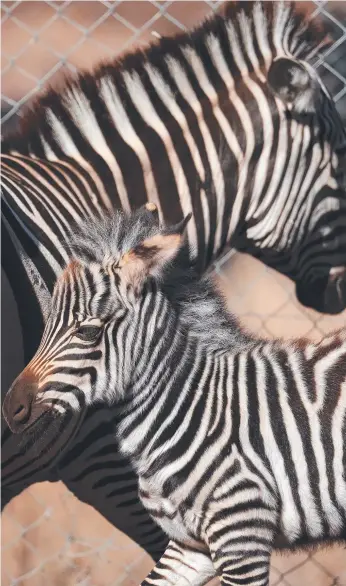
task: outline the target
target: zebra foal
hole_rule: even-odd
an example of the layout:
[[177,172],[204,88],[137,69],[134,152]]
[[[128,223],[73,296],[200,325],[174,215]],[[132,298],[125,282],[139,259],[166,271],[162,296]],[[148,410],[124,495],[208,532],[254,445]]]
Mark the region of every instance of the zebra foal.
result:
[[[157,214],[148,206],[128,216],[119,212],[99,222],[88,222],[71,243],[71,261],[56,282],[52,300],[52,310],[36,355],[11,387],[4,402],[4,414],[11,429],[17,432],[39,425],[49,412],[60,418],[72,413],[78,419],[85,405],[107,404],[117,413],[117,437],[122,453],[130,460],[139,477],[139,493],[142,503],[173,542],[148,578],[146,584],[203,583],[217,573],[224,585],[268,586],[270,557],[279,540],[289,547],[346,539],[346,329],[335,332],[316,345],[302,339],[289,342],[258,340],[243,333],[223,307],[222,301],[207,281],[196,278],[186,262],[189,252],[182,239],[189,217],[167,230],[159,226]],[[233,332],[215,341],[209,324],[222,321]]]

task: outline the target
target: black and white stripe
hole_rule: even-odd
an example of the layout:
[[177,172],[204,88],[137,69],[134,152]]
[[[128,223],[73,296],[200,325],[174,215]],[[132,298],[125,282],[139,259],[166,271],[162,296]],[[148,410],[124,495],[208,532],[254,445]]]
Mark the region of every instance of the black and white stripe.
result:
[[[164,230],[146,207],[129,217],[119,213],[106,220],[88,222],[80,234],[75,235],[70,263],[58,279],[53,294],[52,309],[37,353],[6,395],[4,415],[15,433],[38,427],[40,419],[54,415],[58,421],[72,414],[78,422],[85,405],[105,404],[117,417],[116,434],[121,453],[130,461],[139,478],[139,496],[144,506],[173,542],[144,584],[175,584],[184,579],[199,585],[217,573],[223,584],[268,586],[271,551],[282,544],[292,547],[346,539],[346,329],[330,334],[317,345],[302,339],[289,342],[256,340],[241,331],[207,281],[198,279],[188,266],[188,249],[182,246],[183,224]],[[212,323],[219,324],[214,333]]]
[[[24,340],[25,360],[29,361],[37,349],[50,308],[50,299],[55,279],[65,265],[69,254],[63,245],[74,225],[87,218],[100,218],[113,208],[133,209],[149,200],[156,202],[165,221],[177,222],[188,212],[194,212],[188,228],[188,240],[195,249],[199,269],[204,269],[229,245],[254,255],[295,280],[300,301],[333,314],[345,307],[346,219],[344,133],[333,104],[306,61],[315,51],[326,34],[295,13],[295,6],[267,3],[231,3],[224,16],[213,18],[193,33],[163,40],[146,50],[129,55],[116,63],[99,67],[93,75],[83,73],[59,91],[49,90],[23,119],[20,132],[4,141],[2,161],[4,267],[17,303]],[[4,488],[8,487],[8,497],[37,479],[62,477],[78,495],[106,513],[116,525],[120,516],[108,494],[123,504],[122,487],[117,491],[115,478],[108,473],[108,463],[98,469],[99,453],[91,444],[83,425],[62,455],[58,450],[60,444],[52,437],[50,455],[25,453],[8,431],[4,429]],[[96,430],[101,429],[100,421],[109,421],[109,415],[91,409],[90,414]],[[290,70],[295,83],[289,102],[285,91]],[[78,462],[71,467],[72,456],[81,444]],[[105,443],[97,431],[100,443],[112,444],[111,426]],[[129,472],[129,486],[135,492],[136,482]],[[54,456],[54,465],[47,471],[46,461]],[[277,65],[288,77],[281,80]],[[125,517],[131,509],[124,506]]]

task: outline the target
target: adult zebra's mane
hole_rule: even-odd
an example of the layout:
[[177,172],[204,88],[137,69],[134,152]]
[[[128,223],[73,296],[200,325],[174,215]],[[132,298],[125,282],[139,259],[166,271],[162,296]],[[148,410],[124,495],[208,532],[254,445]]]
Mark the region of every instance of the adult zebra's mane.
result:
[[[241,328],[235,317],[228,312],[221,294],[208,276],[201,277],[191,262],[188,245],[184,244],[176,258],[164,273],[160,281],[160,289],[178,313],[181,326],[195,336],[213,352],[222,352],[232,349],[237,351],[252,340]],[[76,260],[87,266],[91,263],[96,263],[102,266],[104,259],[118,258],[142,242],[160,231],[169,232],[170,229],[159,229],[150,218],[150,214],[144,219],[142,212],[138,211],[128,216],[120,210],[106,215],[100,220],[94,221],[88,220],[76,229],[73,239],[68,244],[72,261]]]
[[[70,116],[71,109],[83,108],[83,101],[93,110],[101,100],[99,94],[101,81],[107,80],[121,93],[124,89],[124,76],[138,77],[142,80],[146,75],[145,66],[149,64],[169,85],[169,78],[166,74],[169,60],[173,60],[186,66],[182,48],[192,48],[201,59],[207,71],[210,60],[208,53],[208,42],[214,36],[218,37],[222,49],[227,56],[227,63],[235,80],[243,75],[230,51],[229,34],[237,38],[240,50],[245,57],[249,76],[255,67],[251,56],[255,53],[259,68],[264,67],[266,58],[283,51],[301,59],[307,59],[317,51],[321,44],[327,42],[327,30],[319,24],[309,21],[306,15],[298,10],[295,2],[271,2],[235,1],[228,4],[223,15],[214,15],[192,31],[154,41],[146,49],[137,49],[111,61],[100,65],[92,72],[81,72],[74,76],[66,76],[60,85],[55,88],[50,88],[36,100],[20,121],[18,129],[4,140],[2,146],[3,153],[15,151],[25,154],[33,153],[48,159],[55,154],[48,150],[45,138],[54,136],[54,128],[53,118],[64,124],[68,128],[79,123]],[[55,155],[65,156],[64,146],[57,140]],[[174,92],[174,87],[169,88]]]

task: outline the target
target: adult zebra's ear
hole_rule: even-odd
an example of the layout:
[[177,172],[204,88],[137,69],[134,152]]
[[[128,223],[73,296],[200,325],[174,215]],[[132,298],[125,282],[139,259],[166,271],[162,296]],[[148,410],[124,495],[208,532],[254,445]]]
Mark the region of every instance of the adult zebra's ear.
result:
[[274,60],[269,69],[267,77],[269,85],[274,94],[295,112],[300,113],[313,113],[316,111],[321,93],[320,85],[317,76],[312,68],[308,65],[287,57],[279,57]]
[[141,291],[143,285],[149,276],[160,279],[164,270],[167,266],[177,255],[182,245],[185,228],[192,214],[189,214],[182,222],[150,237],[147,238],[137,245],[123,256],[118,265],[120,272],[121,279],[137,293]]

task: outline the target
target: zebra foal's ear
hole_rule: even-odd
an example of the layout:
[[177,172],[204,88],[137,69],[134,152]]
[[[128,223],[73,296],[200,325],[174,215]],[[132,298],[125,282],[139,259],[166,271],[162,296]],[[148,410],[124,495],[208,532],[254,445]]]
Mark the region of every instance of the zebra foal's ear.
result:
[[269,85],[274,94],[286,104],[291,106],[293,112],[302,113],[314,113],[318,105],[320,93],[320,87],[314,72],[301,63],[290,58],[284,57],[279,57],[274,60],[269,69],[267,77]]
[[158,227],[160,223],[159,218],[159,212],[157,207],[156,204],[152,203],[153,202],[149,202],[145,204],[142,207],[137,210],[137,214],[141,217],[141,216],[152,224]]
[[140,291],[147,278],[150,276],[160,279],[165,268],[177,255],[183,242],[183,235],[186,225],[192,215],[190,213],[182,222],[164,231],[147,238],[137,245],[123,256],[119,263],[120,274],[125,283],[133,288],[136,292]]

